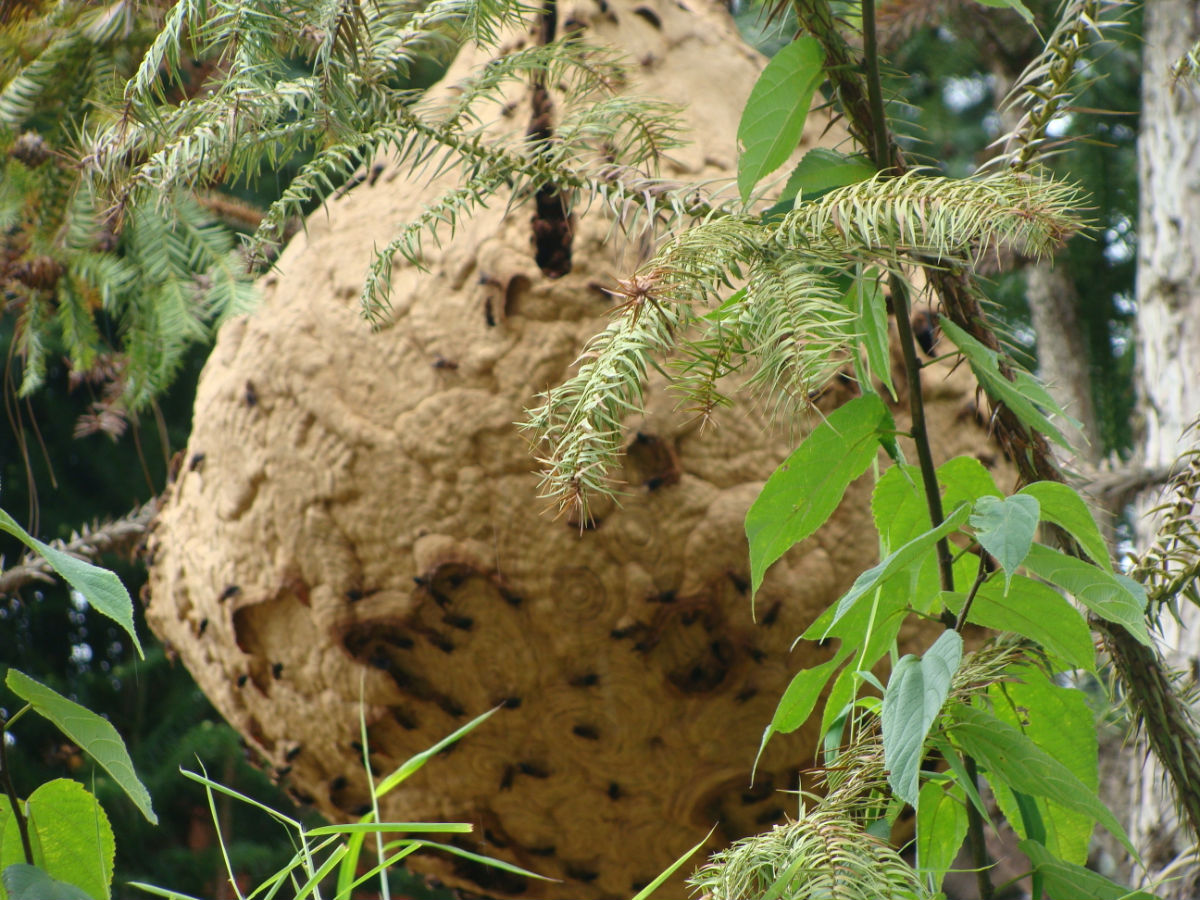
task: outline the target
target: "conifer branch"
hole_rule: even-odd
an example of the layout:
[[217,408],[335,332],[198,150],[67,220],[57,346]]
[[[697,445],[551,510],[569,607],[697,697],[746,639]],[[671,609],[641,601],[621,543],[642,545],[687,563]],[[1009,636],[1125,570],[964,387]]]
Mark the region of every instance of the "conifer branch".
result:
[[[900,178],[878,178],[833,191],[769,225],[745,216],[715,214],[672,239],[619,294],[644,298],[622,308],[623,315],[594,341],[578,374],[545,396],[543,404],[529,414],[528,426],[542,436],[550,449],[543,454],[543,492],[570,506],[586,506],[587,493],[607,490],[603,475],[616,463],[622,418],[641,411],[641,381],[655,353],[679,351],[686,361],[679,367],[687,379],[680,390],[698,402],[702,412],[721,404],[714,380],[722,374],[752,365],[751,385],[776,402],[803,410],[844,362],[854,339],[851,311],[843,304],[833,278],[860,265],[877,265],[902,280],[905,255],[916,251],[965,265],[1001,242],[1016,242],[1031,253],[1045,252],[1071,228],[1076,192],[1068,186],[1004,173],[975,182],[946,179],[914,171]],[[743,277],[746,285],[719,314],[707,312]],[[648,324],[642,309],[648,302],[661,315]],[[694,325],[697,334],[679,334],[685,325]],[[713,349],[718,336],[726,350]],[[666,331],[645,330],[665,323]]]
[[979,171],[1001,168],[1023,171],[1046,160],[1064,141],[1049,136],[1048,129],[1055,120],[1070,110],[1071,102],[1083,85],[1080,73],[1080,63],[1093,37],[1104,40],[1104,31],[1124,24],[1120,17],[1130,6],[1125,0],[1065,0],[1056,20],[1055,29],[1047,39],[1043,50],[1022,72],[999,107],[999,111],[1023,109],[1021,116],[1010,132],[996,139],[990,146],[1003,148],[1001,152],[987,161]]

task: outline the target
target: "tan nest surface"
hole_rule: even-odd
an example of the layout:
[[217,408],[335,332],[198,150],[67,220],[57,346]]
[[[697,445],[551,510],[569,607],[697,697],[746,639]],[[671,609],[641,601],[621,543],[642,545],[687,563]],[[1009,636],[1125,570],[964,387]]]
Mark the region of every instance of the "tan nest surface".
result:
[[[192,441],[152,538],[149,622],[182,658],[215,705],[304,800],[338,821],[362,815],[369,799],[359,740],[360,695],[374,771],[380,776],[487,709],[503,703],[503,711],[383,801],[385,819],[467,821],[476,829],[464,846],[561,879],[561,883],[532,882],[458,859],[428,855],[420,865],[447,881],[498,897],[627,897],[718,823],[712,847],[782,819],[815,740],[811,729],[771,741],[751,787],[749,766],[783,688],[798,667],[818,660],[787,652],[794,637],[877,556],[862,482],[829,526],[771,571],[751,619],[743,515],[767,476],[795,445],[746,400],[702,433],[655,382],[646,416],[629,423],[624,499],[598,507],[594,528],[552,517],[538,498],[528,442],[514,426],[537,393],[565,380],[585,340],[604,326],[614,301],[601,289],[633,270],[645,252],[615,238],[597,206],[575,223],[568,275],[550,278],[536,264],[529,208],[506,212],[504,197],[431,249],[427,273],[396,265],[393,324],[374,334],[359,314],[358,295],[373,249],[452,182],[415,183],[387,165],[313,217],[265,282],[262,308],[224,327],[199,385]],[[734,172],[736,119],[763,60],[743,44],[723,11],[702,1],[610,2],[559,13],[593,40],[622,47],[635,62],[636,89],[677,103],[693,137],[663,170],[677,179],[727,178]],[[987,447],[972,414],[973,386],[965,374],[935,367],[926,373],[939,456]],[[498,116],[498,129],[527,126],[529,97],[514,96]],[[483,60],[477,54],[455,64],[446,85]],[[804,145],[815,145],[825,124],[813,117]],[[664,895],[684,894],[679,880]]]

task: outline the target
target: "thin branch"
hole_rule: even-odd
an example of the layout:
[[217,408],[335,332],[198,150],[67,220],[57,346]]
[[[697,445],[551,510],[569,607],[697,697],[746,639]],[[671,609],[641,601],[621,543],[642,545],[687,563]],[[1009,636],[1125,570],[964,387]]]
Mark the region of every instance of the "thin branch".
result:
[[[932,528],[937,528],[944,522],[944,515],[925,417],[920,372],[921,365],[917,357],[910,318],[911,314],[905,285],[893,274],[890,279],[893,306],[903,354],[908,385],[911,421],[910,433],[916,446]],[[954,591],[953,565],[947,537],[938,540],[936,547],[942,590]],[[864,7],[872,1],[864,0]]]
[[[916,353],[916,344],[911,325],[911,313],[906,286],[895,273],[890,273],[891,295],[905,366],[909,394],[912,438],[916,446],[932,527],[937,528],[944,522],[944,515],[925,417],[920,372],[921,366]],[[890,138],[882,100],[875,30],[875,0],[862,0],[865,62],[870,120],[868,132],[873,161],[880,170],[889,168],[894,156],[898,161],[901,155]],[[968,822],[968,842],[974,863],[981,900],[991,900],[994,894],[985,839],[983,817],[973,804],[967,804]],[[936,551],[942,588],[950,593],[954,590],[953,565],[947,537],[937,541]],[[978,786],[977,766],[971,756],[963,756],[967,777]],[[979,583],[978,579],[963,608],[960,622],[953,625],[957,629],[964,620]]]
[[[158,500],[152,500],[121,518],[98,526],[83,528],[81,532],[68,541],[57,540],[50,542],[50,546],[81,559],[93,561],[105,553],[129,554],[144,535],[151,520],[158,510]],[[52,583],[54,579],[53,569],[40,555],[29,553],[18,564],[0,572],[0,596],[10,596],[26,584],[35,581]]]
[[988,569],[986,552],[980,547],[980,560],[976,577],[968,593],[954,627],[955,631],[961,632],[967,623],[970,609],[979,589],[987,579],[989,573]]
[[22,714],[23,710],[9,720],[0,720],[0,776],[14,816],[17,822],[26,863],[30,865],[35,865],[26,817],[21,807],[21,803],[12,780],[7,751],[7,730],[9,725]]
[[[1104,636],[1106,646],[1136,713],[1144,718],[1151,746],[1165,767],[1194,834],[1200,834],[1200,734],[1187,706],[1175,691],[1156,648],[1143,646],[1126,628],[1089,616],[1090,627]],[[865,148],[876,146],[875,130],[859,68],[851,63],[854,55],[836,26],[827,0],[794,0],[800,22],[820,40],[826,53],[827,72],[846,113],[849,129]],[[948,318],[990,349],[999,352],[1003,374],[1012,377],[1006,355],[979,304],[975,283],[966,269],[946,270],[931,260],[915,255]],[[1043,434],[1026,426],[1000,400],[990,398],[995,410],[994,435],[1007,457],[1013,461],[1023,481],[1066,481]],[[892,167],[899,174],[909,168],[890,134],[886,141]],[[1082,558],[1082,550],[1067,541],[1065,551]]]

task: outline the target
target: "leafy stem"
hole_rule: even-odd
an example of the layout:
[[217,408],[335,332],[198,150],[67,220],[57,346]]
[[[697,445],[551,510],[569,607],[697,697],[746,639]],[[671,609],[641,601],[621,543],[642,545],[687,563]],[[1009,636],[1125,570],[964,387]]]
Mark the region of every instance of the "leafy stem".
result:
[[[909,302],[905,285],[897,276],[891,275],[890,282],[892,300],[905,366],[910,406],[911,425],[910,430],[916,448],[932,528],[938,528],[944,521],[944,513],[927,431],[920,375],[921,364],[916,355],[916,345],[911,326]],[[954,591],[953,565],[947,537],[937,540],[936,548],[941,586],[944,591]],[[864,9],[870,4],[871,0],[865,0]]]
[[0,776],[19,830],[26,864],[35,865],[26,817],[21,807],[21,801],[12,780],[7,751],[8,728],[31,707],[27,704],[9,719],[0,719]]
[[[982,816],[972,803],[967,803],[968,819],[968,842],[977,879],[981,900],[993,900],[995,893],[989,873],[991,863],[987,854]],[[978,773],[976,761],[970,755],[964,755],[963,760],[968,779],[975,785],[978,786]]]
[[[920,375],[921,366],[916,351],[916,344],[911,325],[911,313],[907,289],[901,278],[894,272],[889,275],[892,303],[904,360],[910,405],[911,431],[916,448],[932,528],[938,528],[945,520],[926,423]],[[865,130],[869,136],[872,160],[879,170],[888,169],[893,161],[900,162],[900,153],[893,152],[882,99],[875,25],[875,0],[862,0],[862,15],[865,64],[870,122]],[[982,814],[971,804],[967,804],[968,840],[974,864],[981,900],[991,900],[995,891],[990,877]],[[935,545],[942,590],[949,592],[954,590],[953,565],[947,537],[941,537]],[[946,626],[960,632],[983,574],[983,559],[981,555],[981,571],[957,621],[950,616],[946,617]],[[971,785],[978,785],[976,763],[968,754],[962,758]]]
[[[891,297],[904,358],[910,405],[912,439],[916,446],[932,528],[938,528],[945,519],[927,432],[920,376],[921,366],[916,354],[916,344],[910,322],[910,306],[905,285],[893,272],[889,277]],[[875,24],[875,0],[863,0],[862,13],[864,44],[864,67],[866,72],[869,115],[870,156],[875,166],[881,170],[889,168],[892,161],[889,135],[882,98]],[[942,590],[954,591],[953,567],[947,538],[941,538],[937,543],[937,557]]]

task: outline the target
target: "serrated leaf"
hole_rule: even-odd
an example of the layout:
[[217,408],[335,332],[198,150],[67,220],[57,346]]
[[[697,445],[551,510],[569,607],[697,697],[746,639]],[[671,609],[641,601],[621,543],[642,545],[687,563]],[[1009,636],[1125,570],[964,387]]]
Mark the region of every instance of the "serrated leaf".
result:
[[849,484],[863,474],[877,454],[879,430],[891,419],[878,395],[866,395],[851,400],[828,416],[769,478],[747,513],[745,526],[750,551],[752,593],[757,591],[768,568],[795,544],[811,535],[828,519],[840,502]]
[[874,523],[881,540],[882,550],[886,554],[922,533],[929,526],[929,515],[919,469],[914,466],[894,466],[889,468],[878,478],[872,491],[871,506]]
[[937,480],[943,491],[943,502],[944,508],[950,509],[962,504],[971,505],[983,496],[1004,497],[1003,493],[998,487],[993,476],[979,460],[971,456],[958,456],[942,464],[937,470]]
[[940,781],[930,780],[922,786],[919,795],[916,824],[917,864],[923,875],[929,876],[935,889],[939,889],[947,872],[953,864],[967,832],[968,818],[965,804],[960,787],[956,783],[948,787]]
[[981,497],[977,502],[969,523],[976,531],[976,538],[985,550],[993,556],[1005,572],[1007,586],[1013,574],[1023,561],[1031,548],[1039,521],[1040,505],[1034,497],[1019,494],[1002,499],[989,496]]
[[743,149],[738,159],[738,186],[743,202],[747,202],[754,187],[760,180],[783,164],[799,144],[813,95],[823,76],[823,54],[819,42],[806,34],[784,47],[769,61],[753,87],[741,117],[737,137]]
[[95,900],[92,896],[75,885],[52,878],[40,868],[23,863],[17,863],[4,868],[2,878],[8,900]]
[[892,674],[883,698],[881,721],[885,760],[888,771],[888,782],[897,796],[914,806],[918,804],[920,763],[924,756],[925,738],[944,705],[953,677],[961,662],[962,638],[956,631],[946,630],[920,659],[910,655],[901,658]]
[[853,648],[844,643],[836,655],[823,663],[800,671],[792,679],[780,699],[771,722],[765,728],[752,769],[752,780],[762,753],[772,735],[790,733],[801,727],[810,716],[821,693],[836,667],[844,661]]
[[1095,563],[1111,573],[1113,568],[1107,544],[1086,502],[1073,488],[1059,482],[1039,481],[1025,486],[1017,494],[1032,496],[1039,502],[1042,520],[1053,523],[1068,532]]
[[989,780],[1000,779],[1014,790],[1051,800],[1065,808],[1088,815],[1107,829],[1132,853],[1137,854],[1119,822],[1092,790],[1064,765],[1015,728],[991,714],[961,703],[952,704],[949,711],[955,721],[950,732],[951,736],[967,755],[973,757],[989,774]]
[[17,538],[32,550],[42,556],[57,574],[73,588],[81,593],[91,606],[117,623],[129,634],[140,657],[145,657],[137,635],[133,619],[133,605],[130,596],[119,578],[112,572],[96,566],[51,547],[31,536],[6,511],[0,510],[0,529]]
[[1112,574],[1085,561],[1071,557],[1040,544],[1034,544],[1025,560],[1026,567],[1043,579],[1065,590],[1103,619],[1122,625],[1140,642],[1146,645],[1151,643],[1145,620],[1147,602],[1144,587],[1124,576]]
[[[927,531],[903,545],[875,566],[860,574],[848,592],[841,598],[836,606],[830,623],[822,637],[826,637],[832,629],[866,594],[900,574],[908,571],[922,562],[924,557],[939,540],[957,530],[968,519],[969,509],[964,506],[955,511],[938,527]],[[915,603],[922,598],[914,598]]]
[[150,795],[138,778],[123,741],[113,725],[97,714],[70,700],[14,668],[9,668],[5,681],[10,690],[32,705],[35,711],[53,723],[73,742],[95,759],[126,793],[146,818],[153,824],[157,824],[157,818],[153,810]]
[[[36,866],[53,881],[70,883],[93,900],[107,900],[112,877],[115,846],[112,830],[107,817],[96,798],[77,782],[66,779],[55,779],[39,786],[26,801],[27,823]],[[0,847],[0,866],[4,867],[6,877],[11,866],[25,861],[16,820],[9,818]]]
[[1115,900],[1159,900],[1156,896],[1145,891],[1129,889],[1087,868],[1058,859],[1039,843],[1032,840],[1022,840],[1017,846],[1028,857],[1035,871],[1043,877],[1046,894],[1055,900]]
[[[1095,671],[1095,651],[1090,630],[1083,614],[1050,586],[1018,574],[1005,589],[994,580],[985,581],[977,593],[967,618],[970,623],[1001,632],[1014,632],[1038,643],[1054,658],[1061,661],[1064,667]],[[956,614],[961,607],[963,596],[957,595],[957,602],[949,604]]]
[[1008,380],[1000,371],[998,354],[984,345],[943,316],[940,321],[944,333],[964,355],[977,379],[994,401],[999,401],[1012,411],[1024,424],[1041,432],[1068,450],[1072,449],[1070,444],[1054,424],[1014,382]]

